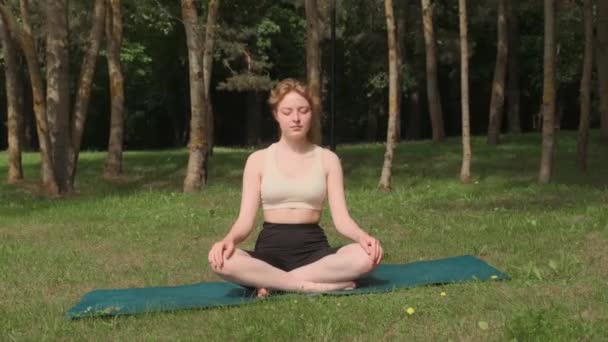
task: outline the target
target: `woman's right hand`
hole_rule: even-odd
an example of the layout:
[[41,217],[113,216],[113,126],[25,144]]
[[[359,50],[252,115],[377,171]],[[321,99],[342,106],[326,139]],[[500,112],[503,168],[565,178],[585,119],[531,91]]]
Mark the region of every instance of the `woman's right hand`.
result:
[[209,252],[208,256],[208,260],[212,268],[216,270],[221,269],[223,265],[224,258],[230,258],[235,250],[235,246],[234,242],[230,239],[226,239],[226,238],[214,244]]

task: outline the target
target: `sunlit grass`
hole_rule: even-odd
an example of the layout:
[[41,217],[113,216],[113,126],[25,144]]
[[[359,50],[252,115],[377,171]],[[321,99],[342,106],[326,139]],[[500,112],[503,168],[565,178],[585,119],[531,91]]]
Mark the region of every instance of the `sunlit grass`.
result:
[[[452,138],[444,146],[425,142],[400,143],[396,152],[392,193],[381,193],[376,190],[383,154],[382,144],[345,145],[338,148],[345,169],[348,203],[353,218],[383,241],[387,262],[396,263],[466,254],[478,256],[513,277],[511,281],[439,286],[396,291],[392,293],[342,297],[310,297],[294,295],[235,308],[201,310],[71,322],[63,319],[65,313],[84,293],[96,288],[171,285],[218,280],[207,267],[206,252],[212,243],[223,236],[238,213],[242,167],[250,149],[217,148],[210,165],[209,185],[199,194],[181,194],[187,150],[132,152],[125,153],[125,176],[110,182],[100,178],[105,153],[89,152],[81,154],[76,195],[60,200],[47,199],[37,192],[38,155],[30,152],[24,156],[26,180],[17,186],[0,185],[0,340],[165,340],[180,339],[249,340],[511,340],[607,340],[608,317],[608,146],[598,145],[595,131],[589,151],[590,167],[586,174],[575,169],[575,134],[559,132],[554,182],[544,187],[536,183],[540,153],[540,137],[533,134],[509,137],[499,147],[487,147],[483,137],[473,139],[473,184],[459,184],[460,139]],[[346,242],[334,232],[327,210],[321,220],[333,244]],[[0,175],[6,175],[6,153],[0,153]],[[251,248],[253,236],[244,245]]]

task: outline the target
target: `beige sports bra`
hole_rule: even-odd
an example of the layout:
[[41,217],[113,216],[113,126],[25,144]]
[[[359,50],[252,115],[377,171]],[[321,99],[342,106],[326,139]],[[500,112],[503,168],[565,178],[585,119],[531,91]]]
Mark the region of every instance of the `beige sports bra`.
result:
[[261,186],[261,197],[263,210],[282,209],[305,209],[320,210],[322,209],[327,190],[326,177],[322,162],[322,148],[315,145],[313,152],[314,156],[313,166],[309,173],[302,177],[294,178],[285,177],[278,169],[276,161],[276,145],[272,144],[266,149],[264,171]]

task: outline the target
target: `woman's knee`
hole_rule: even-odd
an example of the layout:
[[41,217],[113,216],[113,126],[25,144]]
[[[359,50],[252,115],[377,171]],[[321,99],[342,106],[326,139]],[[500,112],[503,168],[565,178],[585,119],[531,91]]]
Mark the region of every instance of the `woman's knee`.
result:
[[364,252],[364,253],[360,255],[359,260],[359,271],[361,274],[365,274],[370,272],[377,267],[374,261],[368,254]]
[[235,249],[231,256],[229,257],[224,256],[224,261],[223,259],[222,267],[215,268],[211,268],[215,274],[220,275],[218,276],[228,277],[236,275],[239,273],[240,266],[243,262],[245,258],[250,258],[249,254],[239,249]]
[[357,273],[361,274],[365,274],[370,272],[377,267],[372,257],[371,257],[367,253],[363,248],[363,247],[357,244],[353,244],[351,248],[352,252],[352,262],[356,268]]
[[235,251],[232,256],[223,258],[223,262],[221,267],[211,269],[219,276],[232,276],[236,273],[235,271],[239,262],[242,257],[238,251]]

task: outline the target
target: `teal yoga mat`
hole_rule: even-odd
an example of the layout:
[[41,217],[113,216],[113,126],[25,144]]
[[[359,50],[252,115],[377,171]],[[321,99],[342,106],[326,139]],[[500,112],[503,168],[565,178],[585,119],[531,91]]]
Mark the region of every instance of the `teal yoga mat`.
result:
[[[128,315],[150,312],[168,311],[238,305],[256,301],[255,294],[239,285],[227,282],[205,282],[195,284],[171,287],[159,287],[95,290],[86,294],[81,301],[67,312],[67,319],[105,316]],[[326,295],[347,295],[386,292],[401,288],[472,281],[501,280],[508,279],[507,275],[499,271],[481,260],[471,256],[460,256],[429,261],[422,261],[405,264],[382,264],[366,277],[357,281],[358,287],[356,290],[331,292]],[[270,296],[276,298],[281,296]]]

